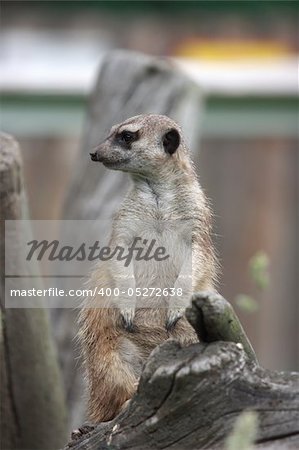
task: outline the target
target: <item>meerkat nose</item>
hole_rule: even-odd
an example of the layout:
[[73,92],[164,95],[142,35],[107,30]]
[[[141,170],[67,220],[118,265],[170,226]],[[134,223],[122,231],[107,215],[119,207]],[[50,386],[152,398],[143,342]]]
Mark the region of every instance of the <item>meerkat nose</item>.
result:
[[97,161],[98,160],[97,156],[97,152],[91,153],[92,152],[89,153],[91,157],[92,162],[93,161]]

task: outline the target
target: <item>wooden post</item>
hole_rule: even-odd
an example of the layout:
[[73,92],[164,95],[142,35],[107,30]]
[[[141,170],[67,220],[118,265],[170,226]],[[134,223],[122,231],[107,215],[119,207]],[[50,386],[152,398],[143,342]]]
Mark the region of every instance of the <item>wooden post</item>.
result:
[[7,135],[0,133],[0,202],[1,236],[0,242],[1,268],[0,298],[1,304],[0,336],[1,364],[1,447],[6,450],[20,450],[24,449],[37,450],[52,450],[61,446],[67,438],[66,423],[66,413],[61,381],[49,326],[48,316],[41,302],[39,309],[13,309],[5,308],[4,238],[4,220],[28,219],[27,206],[23,182],[21,157],[18,145],[14,139]]

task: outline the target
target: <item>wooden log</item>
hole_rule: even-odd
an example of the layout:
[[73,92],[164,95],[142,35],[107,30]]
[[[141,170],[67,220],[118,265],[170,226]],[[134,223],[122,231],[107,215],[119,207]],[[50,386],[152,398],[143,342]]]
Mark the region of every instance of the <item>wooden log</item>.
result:
[[[187,78],[172,67],[169,62],[141,54],[125,51],[115,51],[108,54],[104,60],[100,69],[98,80],[90,98],[85,129],[80,150],[76,158],[72,179],[68,190],[63,213],[64,219],[83,220],[110,219],[116,211],[129,187],[129,176],[123,172],[109,170],[98,164],[93,164],[90,160],[89,151],[107,136],[111,127],[132,116],[147,113],[156,113],[168,115],[180,123],[193,154],[198,155],[202,101],[201,90]],[[71,428],[78,427],[84,419],[84,410],[83,397],[84,383],[79,361],[80,355],[75,343],[77,312],[70,310],[61,310],[53,311],[55,330],[59,349],[61,349],[60,360],[63,370],[69,408],[71,412]],[[71,222],[66,221],[62,233],[76,240]],[[100,222],[95,223],[98,237],[103,233]],[[88,233],[92,225],[88,223]]]
[[[0,133],[0,204],[1,234],[0,245],[1,267],[0,300],[1,305],[0,330],[1,367],[1,447],[6,450],[21,449],[52,450],[62,445],[65,441],[67,435],[66,428],[66,413],[60,375],[49,327],[49,321],[48,316],[41,301],[39,309],[13,309],[5,308],[4,238],[4,220],[28,219],[27,206],[23,182],[21,157],[18,145],[14,139],[7,135]],[[27,288],[25,280],[23,287]]]
[[[203,293],[199,296],[195,295],[193,299],[193,308],[188,309],[186,313],[188,319],[196,331],[201,342],[213,342],[220,341],[233,342],[241,344],[247,354],[247,356],[257,364],[257,358],[249,340],[246,335],[241,324],[234,311],[230,303],[224,299],[220,294],[206,292],[208,293]],[[198,311],[194,312],[196,307]]]
[[[98,425],[91,431],[77,440],[73,441],[66,447],[75,450],[90,449],[88,450],[160,449],[184,450],[224,448],[228,437],[239,415],[245,410],[251,410],[257,412],[258,430],[255,442],[256,446],[269,449],[299,448],[299,373],[270,372],[256,365],[250,349],[248,356],[238,341],[248,342],[239,323],[236,335],[228,328],[227,336],[223,326],[223,318],[219,313],[220,308],[227,312],[227,301],[219,296],[215,297],[200,293],[195,295],[187,317],[192,317],[191,324],[196,324],[196,331],[201,333],[203,326],[197,324],[209,323],[213,307],[215,304],[215,316],[213,328],[207,327],[204,336],[206,341],[183,348],[176,341],[167,341],[153,351],[143,370],[137,393],[133,398],[127,410],[112,421]],[[233,338],[237,336],[237,342],[214,341],[216,335]],[[239,322],[234,313],[230,310],[234,322]],[[205,307],[206,300],[210,306]]]

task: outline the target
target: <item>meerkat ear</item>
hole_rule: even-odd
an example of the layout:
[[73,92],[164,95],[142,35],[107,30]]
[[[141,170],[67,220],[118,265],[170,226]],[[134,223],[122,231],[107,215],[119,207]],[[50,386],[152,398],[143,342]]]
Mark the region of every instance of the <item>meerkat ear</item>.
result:
[[179,132],[176,129],[172,129],[166,133],[163,137],[162,141],[165,152],[171,155],[175,153],[178,148],[180,144],[180,136]]

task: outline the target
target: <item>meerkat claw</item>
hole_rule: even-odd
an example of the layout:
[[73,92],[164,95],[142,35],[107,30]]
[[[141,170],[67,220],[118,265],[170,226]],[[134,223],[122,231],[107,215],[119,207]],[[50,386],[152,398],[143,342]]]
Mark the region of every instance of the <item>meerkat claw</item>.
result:
[[129,332],[134,332],[135,330],[135,328],[133,322],[135,314],[135,309],[133,308],[126,308],[128,309],[121,310],[121,316],[124,329]]
[[165,325],[167,331],[169,331],[173,330],[173,329],[181,317],[183,317],[184,313],[184,308],[179,308],[177,309],[172,309],[168,310],[168,312]]

